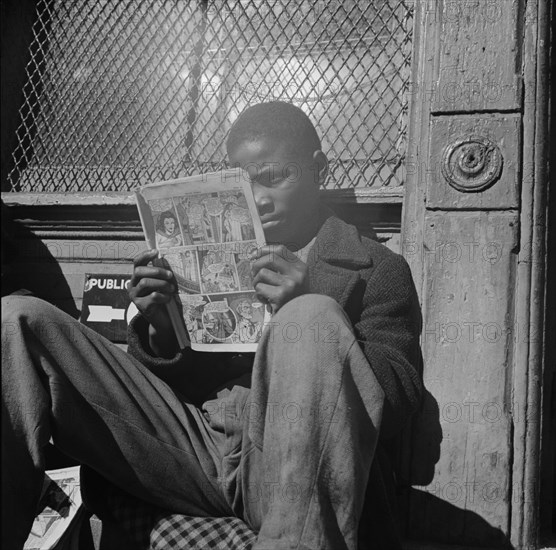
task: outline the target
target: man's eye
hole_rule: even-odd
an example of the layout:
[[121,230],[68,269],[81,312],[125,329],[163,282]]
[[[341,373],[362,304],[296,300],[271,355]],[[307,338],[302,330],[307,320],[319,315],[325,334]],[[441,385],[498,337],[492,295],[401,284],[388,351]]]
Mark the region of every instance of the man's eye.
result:
[[301,169],[299,166],[295,165],[293,166],[288,166],[285,171],[284,178],[285,179],[295,180],[296,181],[301,175]]
[[274,187],[280,185],[280,183],[285,179],[281,177],[272,177],[269,175],[262,175],[252,180],[258,184],[267,187]]

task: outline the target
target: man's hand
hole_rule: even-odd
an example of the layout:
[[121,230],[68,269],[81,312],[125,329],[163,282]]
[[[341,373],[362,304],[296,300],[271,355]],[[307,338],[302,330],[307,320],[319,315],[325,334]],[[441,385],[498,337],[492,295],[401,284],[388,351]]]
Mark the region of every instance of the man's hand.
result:
[[158,255],[158,250],[148,250],[141,253],[134,258],[134,268],[130,286],[128,290],[129,296],[140,312],[149,321],[149,343],[152,350],[156,355],[163,357],[173,357],[178,347],[174,331],[165,304],[169,302],[176,290],[172,272],[166,269],[149,265]]
[[258,298],[269,306],[272,313],[276,312],[285,304],[294,298],[308,292],[308,274],[307,265],[299,259],[283,245],[268,245],[260,248],[251,255],[253,282]]

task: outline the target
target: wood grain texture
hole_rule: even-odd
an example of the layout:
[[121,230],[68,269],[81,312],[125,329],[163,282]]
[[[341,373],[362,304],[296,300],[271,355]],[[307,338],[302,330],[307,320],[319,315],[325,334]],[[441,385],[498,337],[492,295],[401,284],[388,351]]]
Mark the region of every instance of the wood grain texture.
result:
[[[401,243],[415,278],[424,314],[425,380],[429,393],[424,409],[415,421],[413,442],[425,447],[407,449],[408,477],[419,480],[409,491],[408,538],[427,541],[423,547],[435,547],[433,541],[469,547],[534,549],[538,509],[536,478],[539,473],[539,406],[541,365],[539,353],[542,343],[530,341],[542,331],[538,310],[542,307],[543,233],[547,161],[542,152],[548,119],[540,85],[545,77],[538,69],[546,60],[549,41],[541,37],[540,24],[547,28],[548,0],[445,1],[416,3],[413,81],[409,134],[408,161],[416,169],[408,170]],[[488,189],[465,193],[453,189],[440,176],[439,162],[445,147],[463,134],[483,134],[501,149],[504,163],[500,178]],[[464,261],[472,253],[481,255],[486,241],[503,243],[505,256],[490,265],[488,251],[483,263]],[[440,419],[441,444],[435,449],[438,437],[433,424]]]
[[[427,212],[423,248],[425,271],[425,320],[423,346],[426,386],[436,401],[439,419],[425,413],[424,425],[439,420],[441,429],[440,458],[435,467],[432,481],[422,491],[434,495],[434,499],[415,498],[410,504],[410,536],[427,537],[432,531],[436,541],[499,546],[509,530],[511,473],[511,358],[509,354],[515,334],[512,318],[518,219],[516,213]],[[421,462],[414,462],[412,476],[421,479],[427,474],[422,469],[431,467]],[[430,438],[430,433],[421,433],[416,425],[414,441]]]
[[436,86],[433,89],[432,112],[478,111],[491,110],[516,110],[520,108],[522,91],[520,75],[521,43],[518,37],[520,23],[519,18],[520,1],[516,0],[465,0],[457,1],[445,0],[438,3],[440,32],[439,36]]
[[[513,468],[514,490],[511,539],[516,548],[532,549],[537,547],[541,515],[541,493],[547,489],[541,487],[549,468],[554,468],[554,462],[544,465],[546,470],[542,472],[541,451],[555,441],[554,420],[547,415],[542,417],[543,403],[549,406],[554,397],[546,383],[549,379],[546,374],[555,367],[546,360],[554,354],[554,326],[547,326],[550,322],[545,315],[547,288],[555,284],[546,277],[546,269],[555,251],[547,248],[547,218],[555,215],[549,202],[550,188],[549,166],[551,130],[549,125],[550,72],[549,68],[554,49],[550,39],[551,20],[550,15],[555,4],[549,0],[532,0],[527,2],[524,17],[524,50],[523,71],[526,83],[523,113],[523,160],[524,172],[521,199],[521,220],[520,251],[518,261],[518,290],[516,304],[516,320],[528,334],[528,339],[515,347],[514,408],[524,411],[521,422],[516,425],[514,432],[514,459]],[[543,440],[542,426],[549,437]],[[547,513],[554,518],[554,507]]]

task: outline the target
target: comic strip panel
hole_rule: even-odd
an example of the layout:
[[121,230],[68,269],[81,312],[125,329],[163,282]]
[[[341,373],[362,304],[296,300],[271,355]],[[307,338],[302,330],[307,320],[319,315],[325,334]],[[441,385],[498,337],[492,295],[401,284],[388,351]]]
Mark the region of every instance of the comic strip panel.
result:
[[235,263],[234,249],[220,246],[215,246],[203,248],[199,250],[199,256],[202,293],[214,293],[235,292],[240,290],[239,279]]
[[183,316],[188,334],[192,344],[200,344],[204,343],[202,318],[203,316],[203,307],[210,301],[207,296],[197,294],[195,295],[179,294],[179,298],[181,303]]
[[231,311],[235,314],[237,323],[234,338],[236,343],[255,343],[259,341],[264,326],[265,310],[264,304],[259,301],[254,292],[240,293],[225,297]]
[[194,244],[239,242],[255,239],[255,232],[245,196],[239,189],[232,191],[192,194],[175,199],[177,212],[183,230],[184,240]]
[[192,343],[199,344],[253,344],[259,341],[264,325],[264,305],[259,302],[254,292],[211,296],[197,295],[180,295],[183,313],[188,333]]
[[164,253],[164,259],[168,264],[168,266],[174,274],[179,292],[183,292],[189,294],[200,292],[200,282],[199,265],[197,253],[196,249],[189,249],[174,253]]
[[218,197],[218,193],[213,193],[191,194],[184,197],[175,197],[176,208],[181,219],[183,227],[194,245],[219,242],[218,224],[219,212],[223,209]]
[[156,244],[157,248],[161,249],[177,247],[184,245],[184,239],[181,231],[179,219],[172,198],[162,198],[160,199],[154,199],[149,201],[149,205],[153,219],[155,230]]
[[247,290],[253,290],[253,283],[251,265],[249,258],[249,254],[257,250],[258,246],[257,241],[251,241],[249,242],[236,243],[233,249],[234,251],[234,257],[240,290],[244,291]]
[[255,234],[253,225],[245,196],[241,191],[233,191],[228,192],[221,192],[220,195],[221,200],[224,205],[222,225],[223,242],[237,242],[255,240]]

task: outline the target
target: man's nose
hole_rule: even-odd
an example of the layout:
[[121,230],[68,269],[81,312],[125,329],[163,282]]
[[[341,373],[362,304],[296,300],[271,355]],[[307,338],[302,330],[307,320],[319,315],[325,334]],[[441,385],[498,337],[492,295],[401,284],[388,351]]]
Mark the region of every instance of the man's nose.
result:
[[271,211],[272,211],[273,206],[272,200],[269,194],[267,189],[263,186],[256,184],[253,187],[253,192],[256,205],[260,215],[262,215]]

